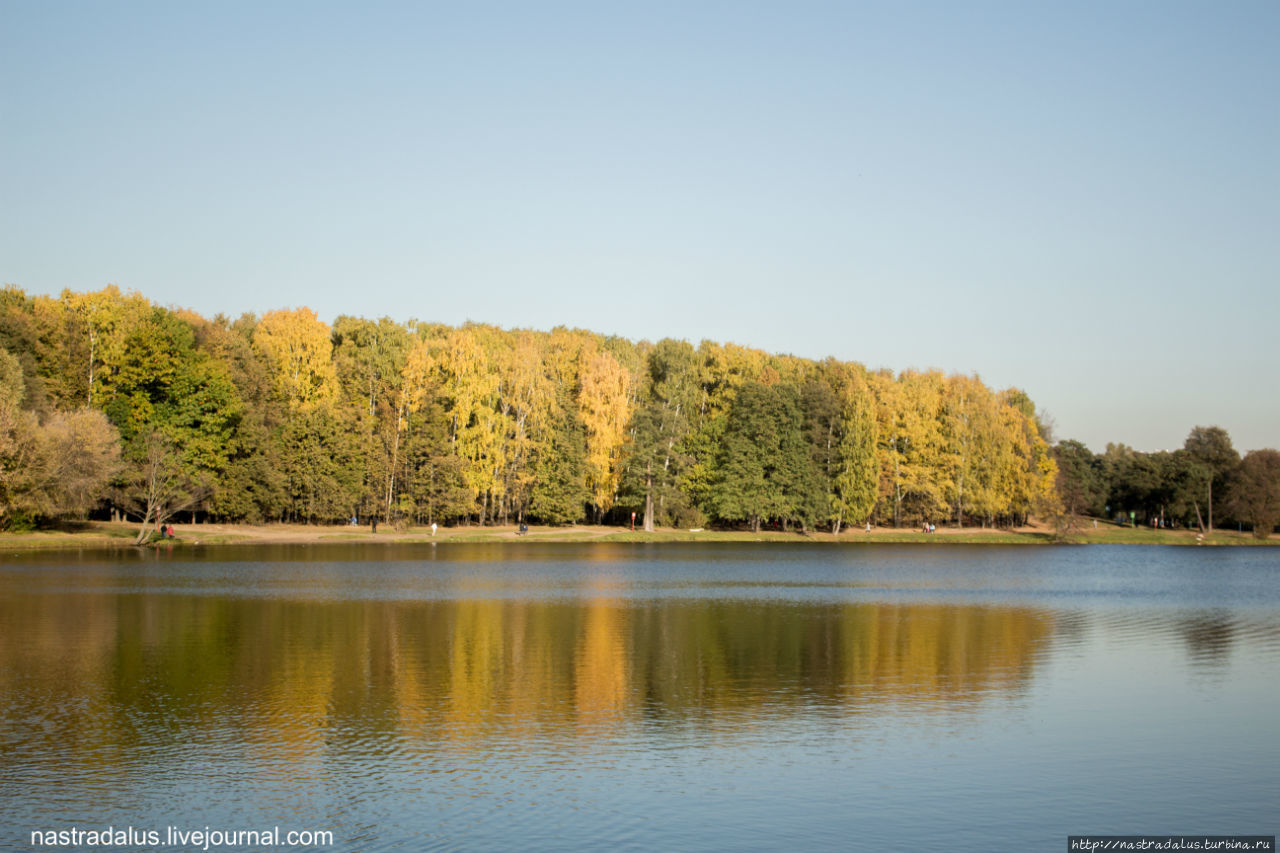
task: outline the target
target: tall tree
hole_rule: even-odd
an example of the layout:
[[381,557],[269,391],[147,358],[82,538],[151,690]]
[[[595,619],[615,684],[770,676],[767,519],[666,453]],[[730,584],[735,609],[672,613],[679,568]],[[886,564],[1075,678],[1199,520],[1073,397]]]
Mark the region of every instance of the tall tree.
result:
[[1107,493],[1106,486],[1099,459],[1085,444],[1074,440],[1062,440],[1053,449],[1058,468],[1057,485],[1066,513],[1071,516],[1084,515],[1102,516]]
[[352,429],[351,415],[334,412],[328,408],[319,407],[293,414],[281,427],[277,439],[276,457],[279,461],[290,516],[295,520],[309,522],[331,522],[349,519],[356,510],[368,515],[369,507],[360,503],[364,496],[361,460],[357,454],[358,438]]
[[1207,526],[1209,531],[1213,531],[1213,496],[1215,488],[1221,496],[1229,478],[1241,461],[1239,455],[1234,448],[1226,430],[1216,426],[1195,426],[1187,437],[1184,447],[1191,458],[1204,467],[1208,473],[1206,494],[1207,504]]
[[630,449],[622,484],[623,490],[631,504],[641,511],[645,531],[653,531],[659,518],[663,524],[676,523],[687,512],[688,498],[680,487],[681,479],[691,459],[683,446],[690,429],[690,412],[698,405],[697,362],[695,352],[687,342],[663,339],[647,355],[642,398],[635,410],[630,428]]
[[1280,453],[1275,448],[1249,451],[1244,457],[1231,483],[1229,503],[1238,518],[1248,521],[1255,538],[1266,539],[1280,521]]
[[566,389],[561,389],[559,403],[554,410],[547,440],[534,448],[532,463],[535,476],[528,508],[529,516],[550,524],[568,524],[582,517],[584,506],[592,497],[587,485],[586,444],[585,429],[576,416]]
[[[122,434],[126,466],[122,496],[145,518],[143,536],[147,535],[146,525],[159,525],[155,515],[167,512],[166,507],[190,508],[187,500],[174,495],[193,496],[198,503],[211,496],[216,480],[226,466],[232,438],[239,424],[243,406],[222,366],[196,349],[194,328],[172,312],[154,307],[134,324],[122,345],[117,367],[103,381],[101,398],[105,412]],[[180,475],[169,470],[173,465],[180,469]]]
[[378,514],[388,518],[392,515],[397,479],[401,465],[399,461],[403,414],[399,399],[410,343],[407,329],[386,317],[373,321],[341,315],[335,322],[332,333],[334,361],[344,409],[358,414],[355,424],[363,457],[365,504],[378,507]]
[[806,528],[814,523],[821,511],[825,495],[804,431],[798,391],[792,386],[768,386],[759,382],[749,382],[740,387],[727,419],[720,453],[717,459],[711,493],[712,506],[716,516],[722,519],[747,521],[754,532],[758,532],[763,521],[773,519],[798,522]]
[[945,438],[942,430],[944,377],[936,371],[923,373],[908,370],[895,381],[891,375],[880,373],[873,375],[877,404],[877,418],[882,476],[881,493],[889,507],[895,526],[900,526],[904,518],[924,522],[943,517],[948,513],[949,469],[945,462]]
[[1000,479],[1010,477],[1013,462],[1008,457],[1012,437],[1002,430],[1006,425],[998,411],[994,394],[975,376],[956,375],[947,379],[942,403],[944,447],[949,473],[946,479],[946,490],[958,527],[962,527],[966,513],[986,520],[1008,508],[1008,491],[1001,488]]
[[402,458],[401,490],[398,500],[401,512],[421,523],[446,523],[468,515],[475,509],[474,497],[463,476],[462,461],[452,451],[447,416],[438,398],[429,398],[419,405],[406,417]]
[[1045,418],[1039,415],[1029,397],[1021,389],[1011,388],[996,395],[1000,428],[997,499],[1006,509],[1012,523],[1023,523],[1032,513],[1048,518],[1061,518],[1061,502],[1057,489],[1057,463],[1050,446],[1051,431]]
[[582,353],[579,374],[579,414],[586,431],[586,456],[587,478],[592,500],[597,509],[597,519],[613,505],[621,477],[623,450],[627,440],[627,427],[630,420],[631,408],[629,396],[631,378],[619,362],[608,351],[585,347]]
[[485,525],[496,492],[501,494],[502,482],[500,475],[505,467],[505,425],[500,414],[501,380],[493,365],[485,344],[490,332],[483,327],[469,325],[450,334],[437,362],[441,377],[441,395],[451,422],[451,435],[454,451],[462,461],[464,477],[475,501],[479,501],[479,523]]
[[862,376],[855,374],[843,389],[839,438],[831,480],[832,486],[831,504],[833,532],[838,534],[845,520],[861,522],[871,515],[877,501],[878,469],[876,453],[878,433],[873,400]]

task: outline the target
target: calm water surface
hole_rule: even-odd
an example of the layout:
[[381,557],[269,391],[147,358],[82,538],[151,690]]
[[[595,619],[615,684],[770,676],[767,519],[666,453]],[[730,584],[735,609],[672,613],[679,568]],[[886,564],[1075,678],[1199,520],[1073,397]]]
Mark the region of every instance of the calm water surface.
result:
[[0,566],[0,849],[28,849],[31,830],[102,828],[330,829],[337,849],[904,849],[1062,849],[1069,833],[1276,834],[1280,821],[1280,550],[1267,548],[989,548],[978,546],[636,545],[516,543],[509,545],[344,546],[11,556]]

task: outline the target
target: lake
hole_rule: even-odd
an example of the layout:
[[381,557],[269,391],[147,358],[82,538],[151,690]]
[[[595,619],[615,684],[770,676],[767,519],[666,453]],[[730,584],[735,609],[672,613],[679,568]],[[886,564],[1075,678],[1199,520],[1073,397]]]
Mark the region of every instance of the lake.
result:
[[9,555],[0,565],[0,849],[31,849],[33,830],[231,830],[331,831],[335,850],[527,849],[1062,849],[1071,834],[1276,834],[1280,815],[1280,548],[986,547],[973,545],[613,544],[518,542],[504,545],[294,546]]

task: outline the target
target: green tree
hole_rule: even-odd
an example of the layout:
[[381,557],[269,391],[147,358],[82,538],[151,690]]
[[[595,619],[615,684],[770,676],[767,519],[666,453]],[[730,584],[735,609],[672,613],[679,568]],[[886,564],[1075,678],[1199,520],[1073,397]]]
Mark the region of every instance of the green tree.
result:
[[319,407],[294,413],[282,426],[277,437],[277,452],[290,518],[310,522],[330,522],[348,519],[360,507],[363,490],[362,472],[350,423],[326,408]]
[[461,460],[453,453],[448,431],[448,419],[440,403],[433,399],[425,402],[406,417],[402,458],[404,465],[401,481],[403,487],[398,499],[401,512],[421,523],[447,522],[470,514],[474,508],[474,497],[464,479]]
[[220,315],[211,320],[194,325],[198,349],[224,370],[242,404],[241,418],[226,442],[226,464],[217,476],[208,508],[215,516],[227,520],[257,522],[281,518],[286,506],[284,483],[272,436],[288,416],[285,401],[277,396],[272,371],[264,354],[252,344],[258,321],[252,314],[244,314],[233,322]]
[[839,439],[835,456],[835,466],[831,477],[832,489],[831,502],[833,532],[838,534],[845,520],[861,522],[871,515],[877,500],[878,467],[876,453],[878,434],[873,400],[865,383],[859,375],[856,381],[849,381],[843,393]]
[[689,500],[681,486],[682,478],[691,461],[684,444],[691,427],[689,413],[698,405],[697,360],[693,348],[687,342],[663,339],[647,354],[641,400],[635,410],[630,428],[630,450],[622,482],[622,492],[629,505],[641,512],[645,531],[653,531],[656,523],[673,524],[689,519]]
[[333,358],[339,383],[343,408],[349,413],[358,414],[354,421],[364,462],[363,471],[365,497],[363,503],[368,511],[378,506],[378,514],[389,518],[392,514],[400,468],[400,447],[403,429],[402,385],[411,343],[407,329],[386,317],[374,321],[342,315],[335,321],[332,332]]
[[1076,440],[1064,440],[1054,446],[1054,455],[1058,465],[1057,487],[1066,513],[1072,516],[1085,515],[1102,517],[1107,494],[1106,486],[1100,460],[1087,446]]
[[118,361],[110,375],[102,374],[101,396],[104,411],[119,430],[124,444],[125,471],[117,494],[144,519],[143,536],[178,509],[189,508],[210,498],[227,463],[233,438],[241,420],[242,404],[223,366],[196,348],[194,326],[168,310],[154,307],[136,321],[122,343]]
[[1206,484],[1207,526],[1209,531],[1213,531],[1213,496],[1215,488],[1221,496],[1230,477],[1240,462],[1239,454],[1233,447],[1227,431],[1217,426],[1196,426],[1190,432],[1183,447],[1195,462],[1204,467],[1207,472]]
[[763,520],[774,519],[799,523],[806,528],[814,524],[822,510],[825,494],[803,427],[803,417],[797,390],[791,386],[768,386],[758,382],[748,382],[740,387],[735,401],[727,417],[721,452],[717,459],[711,493],[712,506],[716,517],[726,521],[745,520],[757,533]]
[[102,399],[105,412],[117,427],[134,463],[143,464],[150,451],[134,440],[158,430],[176,447],[189,473],[214,476],[225,466],[230,440],[241,418],[242,407],[235,389],[220,365],[196,350],[193,328],[165,309],[155,308],[136,325],[124,342],[117,369],[103,385]]
[[833,489],[832,480],[839,466],[839,444],[843,429],[841,400],[832,385],[833,379],[826,370],[810,371],[799,383],[799,402],[802,410],[803,428],[815,471],[824,493],[827,497],[819,514],[822,521],[830,521],[831,498]]
[[587,449],[585,429],[576,417],[567,393],[562,390],[559,403],[555,408],[548,441],[534,451],[533,468],[535,475],[528,510],[530,516],[550,524],[566,524],[579,520],[591,495],[587,485]]
[[280,518],[287,504],[285,496],[285,481],[270,430],[263,423],[261,413],[251,411],[240,424],[227,446],[228,453],[225,466],[219,474],[209,504],[209,510],[219,518],[256,523]]
[[766,367],[765,353],[732,344],[720,344],[703,339],[697,349],[699,393],[696,406],[688,411],[690,429],[682,444],[689,461],[681,477],[681,487],[695,506],[711,515],[715,514],[711,493],[715,476],[715,464],[720,451],[728,414],[738,390],[744,383],[760,379]]
[[1237,517],[1248,522],[1251,526],[1254,537],[1265,540],[1280,521],[1280,452],[1274,449],[1264,449],[1247,452],[1231,482],[1229,497],[1229,504]]

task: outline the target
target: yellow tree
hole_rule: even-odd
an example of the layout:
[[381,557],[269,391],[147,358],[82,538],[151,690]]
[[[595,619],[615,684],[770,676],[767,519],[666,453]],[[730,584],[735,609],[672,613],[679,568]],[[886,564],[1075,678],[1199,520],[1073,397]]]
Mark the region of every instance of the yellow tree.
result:
[[411,345],[402,373],[401,392],[397,401],[397,406],[401,419],[410,413],[419,411],[427,402],[432,389],[437,383],[439,369],[437,359],[440,346],[439,342],[418,338]]
[[580,369],[579,413],[586,429],[588,485],[599,516],[612,507],[622,473],[622,453],[627,440],[627,429],[631,415],[629,374],[610,353],[593,347],[585,347],[581,354]]
[[1010,510],[1016,522],[1020,516],[1024,521],[1032,512],[1042,517],[1057,516],[1062,505],[1056,487],[1058,469],[1042,427],[1036,417],[1034,404],[1021,389],[1011,388],[1001,394],[999,398],[1002,405],[1001,415],[1010,439],[1010,452],[1012,460],[1009,476]]
[[494,370],[486,344],[491,331],[482,326],[468,325],[449,334],[437,358],[441,394],[449,420],[450,440],[456,455],[462,460],[464,480],[474,500],[481,501],[480,524],[485,524],[493,499],[502,495],[502,483],[499,475],[505,466],[504,447],[505,424],[499,411],[501,380]]
[[946,499],[947,473],[943,455],[943,439],[941,423],[944,378],[936,371],[924,372],[906,371],[896,381],[885,372],[873,375],[871,385],[877,401],[878,455],[881,461],[881,494],[891,511],[895,526],[900,526],[904,515],[920,521],[944,517],[948,508]]
[[506,422],[506,448],[504,456],[507,462],[503,492],[506,500],[503,515],[510,506],[520,512],[527,502],[534,478],[530,466],[530,460],[536,446],[545,450],[555,399],[555,387],[543,368],[544,336],[522,330],[505,334],[497,368],[501,381],[499,405]]
[[975,376],[955,375],[946,381],[943,427],[946,441],[945,453],[948,464],[947,497],[954,511],[957,526],[963,526],[965,514],[982,519],[984,523],[1008,512],[1010,501],[1007,479],[1012,460],[1011,440],[1001,416],[995,394]]
[[104,380],[109,383],[111,372],[119,367],[124,350],[124,342],[132,328],[147,315],[150,304],[146,298],[136,293],[122,294],[116,285],[109,285],[103,290],[78,294],[65,289],[58,300],[76,327],[80,346],[74,347],[80,354],[86,403],[92,406],[103,391]]
[[269,312],[263,316],[254,332],[254,344],[263,354],[273,369],[277,390],[291,410],[307,410],[332,404],[337,395],[337,378],[333,361],[330,327],[318,319],[311,309],[303,307],[295,310],[280,310]]

